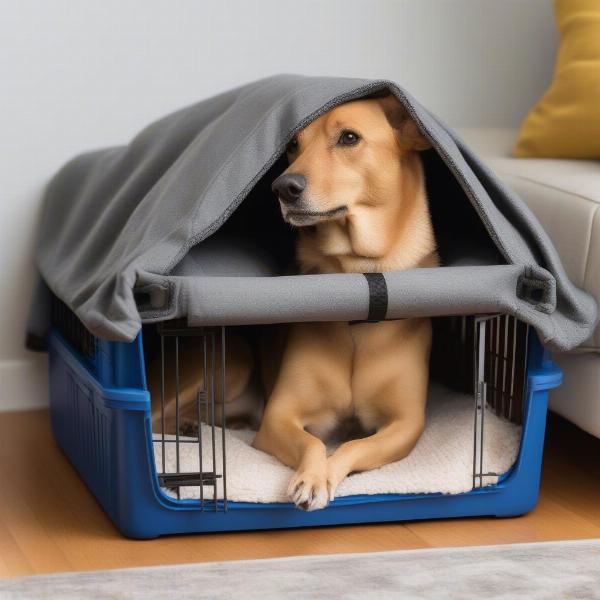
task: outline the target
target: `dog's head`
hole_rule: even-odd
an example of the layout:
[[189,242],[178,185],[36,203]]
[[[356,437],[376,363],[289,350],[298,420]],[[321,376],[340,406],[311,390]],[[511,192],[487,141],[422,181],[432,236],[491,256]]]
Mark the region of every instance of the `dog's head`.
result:
[[367,219],[392,203],[398,204],[401,200],[402,169],[406,167],[405,157],[430,147],[430,143],[421,133],[404,108],[393,95],[389,95],[352,101],[334,108],[311,123],[290,142],[287,149],[289,168],[271,184],[279,200],[284,221],[299,227],[314,225],[328,221],[350,218]]

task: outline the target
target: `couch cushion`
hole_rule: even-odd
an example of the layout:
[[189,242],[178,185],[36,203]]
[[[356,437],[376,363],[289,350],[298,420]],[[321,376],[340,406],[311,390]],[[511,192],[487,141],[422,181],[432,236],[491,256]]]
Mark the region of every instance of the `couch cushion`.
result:
[[567,354],[553,355],[553,359],[563,371],[564,375],[563,384],[550,392],[550,405],[551,409],[577,425],[584,430],[600,439],[600,355],[596,353],[578,354]]
[[[561,257],[566,270],[573,282],[591,293],[600,301],[600,161],[553,159],[512,158],[510,153],[517,135],[516,131],[499,129],[464,129],[459,132],[464,139],[497,174],[506,184],[520,195],[540,221],[551,238]],[[579,350],[600,351],[600,326],[588,341]]]

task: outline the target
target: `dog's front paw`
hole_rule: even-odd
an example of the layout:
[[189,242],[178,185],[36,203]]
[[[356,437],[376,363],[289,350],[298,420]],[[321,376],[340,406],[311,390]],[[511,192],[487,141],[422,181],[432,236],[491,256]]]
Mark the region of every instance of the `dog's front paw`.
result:
[[328,498],[327,479],[325,474],[320,474],[304,471],[295,473],[290,482],[288,489],[288,494],[297,507],[303,510],[308,511],[325,508],[328,503]]

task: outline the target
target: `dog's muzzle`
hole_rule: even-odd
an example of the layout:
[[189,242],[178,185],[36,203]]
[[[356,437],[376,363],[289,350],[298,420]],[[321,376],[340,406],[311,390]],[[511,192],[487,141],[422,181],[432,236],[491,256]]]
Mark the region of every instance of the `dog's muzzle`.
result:
[[272,190],[278,197],[281,207],[282,215],[285,221],[295,226],[301,227],[314,225],[319,222],[343,217],[347,211],[347,206],[340,206],[333,209],[322,211],[311,210],[310,204],[305,195],[307,184],[305,176],[299,173],[285,173],[277,178],[272,185]]

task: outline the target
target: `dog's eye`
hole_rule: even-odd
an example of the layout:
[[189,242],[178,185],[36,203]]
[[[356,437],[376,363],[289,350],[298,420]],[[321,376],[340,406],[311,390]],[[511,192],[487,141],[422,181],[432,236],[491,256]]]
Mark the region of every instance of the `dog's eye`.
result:
[[298,149],[298,142],[297,138],[293,138],[288,144],[286,148],[286,152],[292,154],[294,154]]
[[343,130],[338,140],[337,144],[343,146],[353,146],[357,144],[360,140],[360,136],[356,132],[349,130]]

